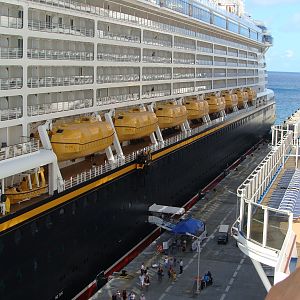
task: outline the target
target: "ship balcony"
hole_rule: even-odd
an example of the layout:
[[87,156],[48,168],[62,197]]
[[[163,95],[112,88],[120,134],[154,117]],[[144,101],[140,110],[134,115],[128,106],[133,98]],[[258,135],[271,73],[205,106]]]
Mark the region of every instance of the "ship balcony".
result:
[[173,61],[174,64],[195,64],[195,60],[194,59],[178,58],[174,58]]
[[170,57],[166,57],[150,56],[143,56],[143,62],[154,63],[172,63],[172,58]]
[[225,56],[227,55],[227,51],[226,50],[214,49],[214,53],[217,54],[219,54]]
[[6,109],[0,109],[0,121],[6,121],[13,120],[21,118],[23,114],[22,111],[22,107],[14,107],[16,108]]
[[172,43],[171,41],[156,39],[148,38],[144,37],[143,43],[150,45],[165,47],[170,47],[170,48],[172,47]]
[[98,97],[97,100],[97,106],[107,105],[117,103],[127,102],[132,101],[136,101],[140,98],[138,93],[132,93],[132,94],[114,95],[110,96],[106,96]]
[[58,76],[54,77],[52,76],[36,77],[32,77],[28,79],[27,84],[29,88],[49,87],[64,86],[81,85],[88,84],[92,84],[93,82],[93,76],[91,75],[74,75],[72,76]]
[[143,91],[142,98],[144,99],[155,98],[169,96],[171,95],[171,93],[170,89],[165,89],[167,90],[150,91]]
[[174,44],[174,48],[185,50],[188,50],[193,52],[197,50],[196,49],[195,45],[190,45],[183,42],[175,42]]
[[198,46],[197,48],[197,52],[209,53],[213,53],[213,49],[211,48]]
[[0,25],[1,27],[12,28],[19,29],[23,27],[23,22],[22,18],[14,17],[10,16],[0,15]]
[[4,47],[0,47],[0,58],[5,59],[17,59],[22,58],[23,54],[23,49],[19,48]]
[[213,61],[211,60],[209,60],[197,59],[196,62],[197,65],[213,65]]
[[108,39],[118,41],[134,43],[140,43],[141,41],[141,40],[140,36],[127,34],[110,32],[101,30],[98,30],[98,37],[101,39]]
[[173,94],[181,94],[190,93],[194,92],[195,89],[194,86],[188,86],[186,87],[174,87],[173,90]]
[[37,140],[31,140],[29,141],[6,147],[4,147],[0,148],[0,161],[1,161],[19,156],[36,152],[37,151],[39,151],[39,141]]
[[106,53],[102,52],[97,54],[97,59],[100,60],[104,61],[123,62],[138,62],[140,61],[140,57],[139,55],[129,54],[124,54]]
[[168,80],[172,79],[172,74],[170,73],[166,73],[168,74],[143,74],[142,79],[143,81],[147,81],[164,80]]
[[215,59],[214,65],[219,66],[226,66],[226,61],[216,61]]
[[28,115],[29,116],[45,115],[45,114],[61,112],[74,110],[88,108],[93,106],[93,99],[89,98],[91,99],[79,99],[71,101],[66,101],[54,103],[47,103],[43,104],[29,105],[27,109]]
[[89,37],[93,37],[94,35],[94,30],[90,28],[75,26],[67,25],[59,23],[46,22],[37,20],[30,20],[29,19],[28,24],[29,29],[35,31],[48,32],[61,34],[72,35]]
[[201,73],[196,73],[196,78],[201,78],[199,79],[204,78],[212,78],[212,73],[206,72],[199,72]]
[[97,83],[107,83],[124,82],[133,82],[141,80],[139,74],[115,74],[113,75],[99,75],[97,79]]
[[221,78],[225,78],[226,76],[226,72],[215,72],[213,75],[213,77]]
[[21,89],[23,85],[23,81],[22,77],[14,77],[12,78],[0,78],[0,90],[6,90],[17,89]]
[[227,66],[237,67],[238,65],[238,63],[236,62],[227,62]]
[[193,73],[173,73],[173,79],[193,79],[195,78],[195,74]]
[[94,57],[93,52],[87,51],[76,51],[64,50],[42,49],[29,49],[28,48],[27,53],[28,58],[32,59],[49,60],[67,60],[86,61],[90,61],[94,60]]

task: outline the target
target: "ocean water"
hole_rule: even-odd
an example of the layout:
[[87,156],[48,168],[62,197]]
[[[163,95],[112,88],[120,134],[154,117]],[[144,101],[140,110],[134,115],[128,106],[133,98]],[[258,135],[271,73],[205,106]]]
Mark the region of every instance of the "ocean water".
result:
[[276,113],[277,115],[276,124],[280,124],[295,111],[300,108],[300,73],[273,72],[268,72],[268,88],[272,89],[275,93],[276,107]]

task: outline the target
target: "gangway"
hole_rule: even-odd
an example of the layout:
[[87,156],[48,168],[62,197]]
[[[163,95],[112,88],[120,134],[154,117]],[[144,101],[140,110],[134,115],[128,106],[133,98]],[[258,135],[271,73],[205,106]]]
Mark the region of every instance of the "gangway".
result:
[[[297,118],[293,118],[294,123],[288,122],[283,125],[272,126],[272,149],[266,157],[248,177],[237,190],[237,195],[239,199],[239,216],[233,225],[231,231],[233,236],[237,241],[239,249],[251,259],[267,291],[269,291],[272,286],[266,273],[270,273],[270,267],[274,272],[274,284],[275,284],[286,278],[289,274],[295,270],[296,264],[298,257],[296,243],[297,237],[294,231],[295,227],[293,222],[294,218],[299,218],[300,196],[299,190],[300,186],[294,186],[296,181],[298,185],[299,170],[297,170],[299,154],[299,138],[300,110]],[[293,197],[290,197],[291,192]]]

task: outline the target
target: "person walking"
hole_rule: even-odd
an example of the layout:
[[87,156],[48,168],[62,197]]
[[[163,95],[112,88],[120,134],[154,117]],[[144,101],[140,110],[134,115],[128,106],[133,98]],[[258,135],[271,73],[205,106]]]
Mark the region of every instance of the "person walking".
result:
[[158,281],[161,282],[164,274],[163,275],[163,270],[161,266],[159,266],[157,273],[158,277]]
[[127,300],[127,291],[124,289],[122,292],[122,298],[123,300]]
[[140,269],[141,276],[142,275],[143,275],[145,271],[145,266],[143,262]]
[[146,300],[145,296],[146,295],[142,294],[141,293],[140,300]]
[[179,274],[182,274],[183,272],[183,261],[181,258],[179,264],[180,270]]
[[142,273],[139,277],[141,289],[143,289],[145,281],[145,275],[143,274]]
[[149,275],[146,275],[145,278],[144,284],[146,288],[147,291],[150,285],[150,279]]
[[164,258],[164,267],[167,268],[168,268],[169,264],[169,260],[167,256]]
[[135,300],[136,298],[135,294],[132,290],[129,295],[128,300]]
[[116,298],[117,300],[121,300],[121,294],[119,290],[118,290],[116,294]]

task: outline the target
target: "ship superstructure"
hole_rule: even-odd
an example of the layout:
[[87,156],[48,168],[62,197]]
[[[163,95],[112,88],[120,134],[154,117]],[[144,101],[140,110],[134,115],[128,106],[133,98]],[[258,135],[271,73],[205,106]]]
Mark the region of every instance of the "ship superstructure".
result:
[[[106,270],[154,228],[145,223],[147,207],[158,201],[181,206],[186,198],[196,192],[267,133],[274,119],[274,93],[266,88],[267,78],[264,54],[272,44],[272,38],[264,26],[244,16],[243,1],[186,1],[182,0],[122,1],[9,0],[1,2],[0,17],[0,143],[1,210],[3,215],[0,225],[3,260],[7,261],[16,249],[9,246],[12,240],[26,248],[31,244],[39,250],[34,257],[26,252],[26,257],[19,257],[0,283],[6,300],[18,297],[18,291],[10,292],[15,274],[21,274],[37,282],[40,272],[56,278],[49,289],[26,287],[27,292],[33,300],[43,293],[45,299],[73,296],[101,270]],[[89,209],[87,223],[78,212],[82,204]],[[43,251],[47,248],[48,263],[55,262],[56,266],[48,267],[42,263]],[[44,222],[53,235],[46,240],[41,234]],[[99,238],[107,245],[100,249],[92,230],[100,231]],[[182,172],[189,165],[193,170],[181,180]],[[61,253],[51,248],[54,242],[62,245]],[[115,229],[116,219],[124,224],[123,230]],[[71,252],[65,268],[58,267]],[[30,230],[33,240],[21,238]],[[101,209],[88,207],[90,203],[99,204]],[[163,192],[157,185],[164,183]]]

